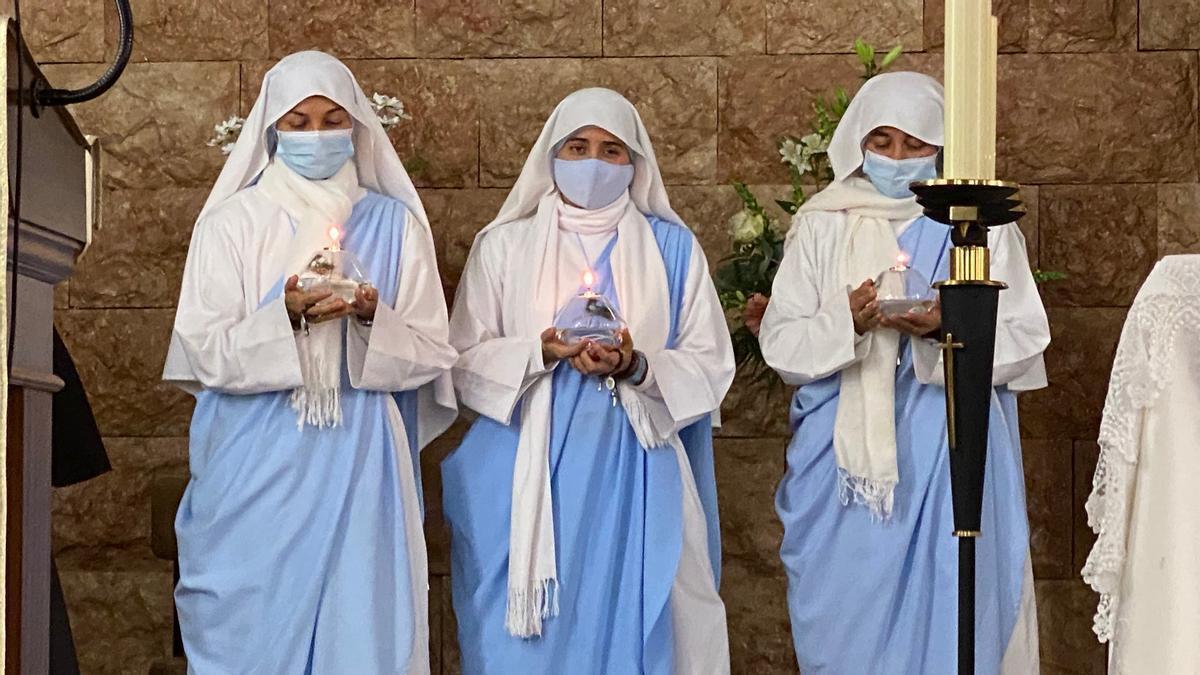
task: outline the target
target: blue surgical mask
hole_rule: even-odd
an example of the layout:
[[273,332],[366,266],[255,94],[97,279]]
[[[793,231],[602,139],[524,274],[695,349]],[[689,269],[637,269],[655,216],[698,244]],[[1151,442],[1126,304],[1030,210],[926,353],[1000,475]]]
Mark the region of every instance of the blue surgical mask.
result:
[[354,154],[354,148],[351,128],[338,130],[277,132],[277,144],[275,156],[299,175],[311,180],[325,180],[336,174]]
[[910,198],[914,195],[909,188],[910,183],[917,181],[930,180],[937,178],[937,155],[900,160],[896,160],[867,150],[865,154],[862,168],[864,173],[877,190],[884,195],[896,199]]
[[554,180],[561,194],[572,203],[584,209],[593,210],[609,206],[624,194],[631,184],[634,176],[634,168],[632,164],[623,165],[615,164],[599,159],[565,160],[555,158],[553,165]]

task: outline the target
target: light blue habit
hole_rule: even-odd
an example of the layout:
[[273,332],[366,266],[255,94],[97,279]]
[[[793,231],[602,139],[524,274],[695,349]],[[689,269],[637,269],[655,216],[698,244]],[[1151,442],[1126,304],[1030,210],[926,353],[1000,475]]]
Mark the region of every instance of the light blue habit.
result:
[[[554,370],[550,457],[560,614],[545,620],[541,638],[519,639],[505,631],[512,476],[519,433],[519,422],[507,426],[481,415],[458,448],[442,464],[445,514],[452,530],[452,587],[464,673],[504,675],[606,675],[672,672],[673,630],[668,601],[682,547],[682,494],[680,470],[675,453],[667,447],[648,451],[640,445],[621,405],[613,406],[608,390],[597,391],[597,379],[583,376],[563,362]],[[711,563],[719,571],[720,553],[710,416],[706,416],[681,433],[706,515]],[[672,329],[667,346],[674,344],[693,238],[686,228],[649,216],[667,271]],[[603,282],[595,289],[616,306],[610,263],[615,236],[595,265]]]
[[[411,392],[396,395],[413,455],[398,457],[387,415],[388,393],[354,390],[343,361],[341,399],[344,422],[336,428],[297,427],[297,412],[289,404],[290,391],[235,396],[207,390],[198,393],[190,437],[190,482],[176,518],[181,577],[175,595],[191,673],[308,673],[324,675],[399,673],[406,667],[413,645],[413,603],[398,461],[412,461],[418,482],[415,397]],[[353,208],[343,246],[357,255],[383,299],[396,298],[406,213],[402,202],[370,192]],[[279,297],[282,280],[261,301],[263,305]]]
[[[803,675],[909,675],[957,671],[957,540],[952,535],[953,527],[944,388],[919,383],[914,374],[911,344],[903,339],[896,376],[895,401],[899,477],[891,520],[880,523],[865,506],[839,503],[833,432],[839,392],[838,374],[797,388],[790,411],[794,435],[787,451],[787,470],[777,492],[776,508],[785,528],[781,556],[788,573],[788,599],[794,644]],[[977,542],[977,674],[996,675],[1018,617],[1029,542],[1015,395],[999,386],[992,399],[981,539]],[[935,280],[948,278],[949,228],[922,217],[910,226],[899,239],[900,248],[911,255],[913,267]]]

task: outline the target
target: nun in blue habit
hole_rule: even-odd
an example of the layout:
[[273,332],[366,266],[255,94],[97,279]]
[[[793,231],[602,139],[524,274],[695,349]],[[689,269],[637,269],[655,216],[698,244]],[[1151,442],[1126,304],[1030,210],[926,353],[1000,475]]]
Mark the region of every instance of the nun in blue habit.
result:
[[[908,187],[910,181],[935,178],[937,154],[943,143],[943,92],[936,80],[914,72],[878,75],[863,86],[837,128],[829,150],[835,181],[806,204],[794,220],[759,335],[765,360],[796,390],[790,412],[793,433],[775,507],[786,529],[780,553],[788,575],[788,598],[794,645],[804,675],[905,675],[954,672],[956,666],[957,541],[954,537],[941,354],[937,344],[941,310],[884,316],[874,280],[900,258],[934,282],[948,277],[949,228],[925,218]],[[991,229],[992,276],[1009,284],[1000,296],[982,534],[978,542],[977,599],[977,674],[1038,673],[1037,634],[1016,400],[1016,393],[1046,386],[1042,354],[1049,342],[1048,321],[1033,280],[1021,231],[1013,224]]]
[[[585,89],[568,96],[554,110],[498,216],[476,238],[451,314],[451,341],[461,355],[453,371],[461,402],[480,414],[462,443],[443,463],[444,509],[452,531],[452,587],[464,672],[474,674],[702,674],[730,672],[725,610],[716,588],[720,560],[712,450],[712,418],[732,381],[734,362],[726,324],[700,246],[670,206],[649,137],[635,106],[611,89]],[[620,347],[563,343],[552,328],[559,310],[589,286],[620,310],[629,328]]]
[[[176,519],[181,575],[175,594],[190,673],[266,673],[360,674],[429,673],[426,564],[417,451],[446,428],[457,412],[448,373],[457,355],[448,342],[447,314],[425,211],[368,101],[347,66],[320,52],[301,52],[284,58],[266,74],[259,96],[197,222],[188,255],[164,378],[196,394],[190,437],[190,481]],[[372,286],[358,288],[353,302],[297,288],[297,278],[319,250],[335,245],[357,255]]]

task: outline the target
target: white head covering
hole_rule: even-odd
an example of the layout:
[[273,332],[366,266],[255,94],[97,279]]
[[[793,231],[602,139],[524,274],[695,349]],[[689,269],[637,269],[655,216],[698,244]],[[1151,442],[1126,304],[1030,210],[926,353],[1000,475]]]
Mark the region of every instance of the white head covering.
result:
[[860,168],[864,159],[862,143],[875,128],[887,126],[896,128],[925,142],[939,147],[943,145],[944,94],[942,85],[930,76],[914,72],[897,72],[877,75],[866,82],[853,99],[838,125],[829,147],[829,155],[836,181],[843,181]]
[[[505,336],[535,339],[554,322],[557,301],[560,198],[552,176],[553,155],[558,146],[574,132],[586,126],[597,126],[619,138],[632,151],[635,173],[624,211],[618,214],[617,242],[610,261],[618,300],[635,344],[649,351],[664,348],[669,335],[669,292],[665,267],[647,215],[682,224],[669,203],[650,139],[636,108],[620,94],[605,88],[579,90],[565,98],[554,110],[529,155],[522,172],[495,220],[478,235],[476,242],[494,228],[521,221],[524,229],[514,250],[524,252],[528,260],[511,260],[504,273],[503,325]],[[526,637],[541,635],[543,618],[557,614],[557,576],[549,466],[549,444],[552,378],[548,372],[532,384],[521,406],[520,434],[513,476],[506,628],[513,636]],[[659,448],[674,441],[656,433],[644,405],[625,382],[616,390],[642,446]]]
[[632,153],[635,173],[629,193],[638,210],[675,223],[683,223],[671,207],[648,133],[635,106],[620,94],[607,88],[586,88],[570,94],[559,103],[547,121],[538,139],[527,158],[520,175],[495,218],[480,234],[499,224],[516,221],[533,215],[544,197],[556,192],[552,168],[556,149],[575,132],[587,126],[599,127],[619,138]]
[[[845,223],[839,234],[839,276],[848,291],[894,264],[899,250],[892,222],[910,220],[922,214],[915,197],[896,199],[881,194],[859,172],[864,160],[863,144],[873,129],[889,125],[938,147],[943,144],[943,88],[935,79],[919,73],[901,72],[877,75],[864,84],[847,109],[832,138],[829,153],[835,181],[805,203],[794,220],[789,240],[806,213],[817,211],[845,213]],[[868,507],[878,518],[890,517],[895,486],[899,480],[895,440],[894,385],[899,336],[893,329],[876,329],[861,338],[867,342],[867,356],[843,370],[833,439],[839,472],[839,494],[844,504],[852,500]],[[847,302],[843,296],[828,301]]]
[[303,51],[283,57],[264,77],[258,97],[245,121],[239,137],[200,214],[201,218],[214,207],[255,181],[266,167],[274,150],[274,125],[289,111],[308,97],[318,95],[328,98],[344,108],[354,120],[353,140],[355,149],[354,161],[360,186],[401,201],[423,226],[429,227],[428,219],[414,186],[364,93],[348,67],[334,57],[319,51]]

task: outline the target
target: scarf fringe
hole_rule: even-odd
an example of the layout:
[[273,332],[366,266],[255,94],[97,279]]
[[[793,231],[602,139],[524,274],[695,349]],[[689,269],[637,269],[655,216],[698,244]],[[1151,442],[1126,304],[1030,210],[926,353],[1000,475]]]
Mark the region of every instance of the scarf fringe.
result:
[[291,407],[298,412],[298,428],[303,428],[305,424],[322,429],[340,426],[343,420],[340,398],[343,345],[342,346],[343,320],[339,322],[314,326],[308,334],[298,336],[296,344],[303,384],[292,392],[290,399]]
[[879,481],[860,476],[855,476],[839,467],[838,472],[838,497],[843,506],[850,505],[851,498],[855,504],[866,506],[870,511],[873,519],[881,521],[889,520],[892,514],[894,503],[894,490],[896,485],[896,481]]
[[340,402],[340,388],[327,388],[312,392],[304,388],[293,390],[290,399],[291,407],[298,412],[297,427],[301,428],[306,424],[322,429],[340,426],[343,420]]
[[556,579],[543,579],[533,582],[533,588],[519,589],[510,587],[508,591],[507,608],[505,624],[506,630],[515,637],[524,638],[540,637],[542,632],[543,619],[559,615],[559,587]]
[[649,410],[636,391],[632,386],[626,383],[620,383],[617,393],[629,421],[641,446],[647,450],[664,447],[670,444],[671,439],[662,437],[655,429]]

